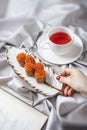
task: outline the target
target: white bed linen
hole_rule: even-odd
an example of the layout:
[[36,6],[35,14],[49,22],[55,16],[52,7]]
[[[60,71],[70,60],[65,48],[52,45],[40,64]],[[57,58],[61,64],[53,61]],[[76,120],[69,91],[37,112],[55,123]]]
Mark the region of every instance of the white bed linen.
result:
[[[3,47],[5,44],[5,42],[8,42],[19,47],[20,46],[24,44],[27,47],[31,46],[37,35],[40,30],[45,30],[44,34],[50,28],[53,26],[60,25],[64,25],[70,27],[81,39],[84,45],[84,48],[82,56],[76,61],[70,64],[61,66],[57,66],[59,70],[60,70],[66,67],[75,67],[81,69],[87,76],[87,20],[86,16],[87,12],[87,1],[85,0],[45,0],[47,1],[39,0],[18,0],[20,1],[14,0],[0,0],[0,48],[1,46],[0,52],[3,52]],[[60,121],[65,125],[70,126],[68,125],[77,126],[80,130],[79,126],[87,126],[87,99],[84,98],[80,95],[76,93],[71,97],[66,97],[58,95],[59,96],[51,97],[46,97],[40,94],[35,93],[28,90],[28,92],[20,92],[15,89],[16,93],[22,96],[18,96],[24,98],[24,100],[41,111],[42,112],[50,116],[47,123],[43,130],[55,130],[64,129],[61,125]],[[0,82],[0,86],[7,86],[7,81],[2,85]],[[1,128],[0,129],[5,130],[4,128],[5,127]],[[31,102],[28,101],[30,100]]]

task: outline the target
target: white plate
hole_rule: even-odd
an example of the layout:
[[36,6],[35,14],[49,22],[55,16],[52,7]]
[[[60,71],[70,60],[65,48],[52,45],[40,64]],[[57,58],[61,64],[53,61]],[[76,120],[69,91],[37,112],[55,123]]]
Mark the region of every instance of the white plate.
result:
[[80,38],[75,34],[74,38],[74,42],[72,48],[67,54],[58,56],[52,52],[48,44],[47,43],[47,34],[43,34],[39,39],[37,42],[39,55],[45,60],[51,63],[60,65],[63,64],[67,64],[77,60],[81,55],[83,50],[83,44]]
[[[46,72],[46,83],[38,83],[34,77],[27,76],[24,68],[20,66],[16,59],[17,54],[21,52],[23,52],[28,53],[23,49],[22,49],[14,47],[9,47],[8,49],[7,47],[6,56],[8,62],[12,67],[15,73],[21,78],[28,83],[31,87],[32,88],[38,92],[43,94],[46,95],[52,96],[57,94],[61,92],[57,90],[61,90],[62,88],[62,84],[57,81],[56,78],[57,74],[54,73],[50,67],[45,64],[44,63],[44,67]],[[36,57],[35,56],[35,61],[37,62],[40,60]],[[56,88],[53,88],[54,87]]]
[[0,56],[0,83],[3,82],[8,81],[12,79],[11,74],[12,73],[12,69],[7,62],[5,58],[5,54],[3,53],[1,53]]

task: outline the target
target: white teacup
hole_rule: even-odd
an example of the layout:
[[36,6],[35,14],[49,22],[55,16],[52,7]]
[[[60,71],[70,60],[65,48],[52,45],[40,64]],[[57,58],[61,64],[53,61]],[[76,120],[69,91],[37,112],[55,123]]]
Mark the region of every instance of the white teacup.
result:
[[67,27],[62,26],[59,26],[55,27],[50,30],[49,31],[47,35],[48,39],[48,43],[50,47],[51,50],[57,55],[63,55],[69,52],[73,44],[74,33]]

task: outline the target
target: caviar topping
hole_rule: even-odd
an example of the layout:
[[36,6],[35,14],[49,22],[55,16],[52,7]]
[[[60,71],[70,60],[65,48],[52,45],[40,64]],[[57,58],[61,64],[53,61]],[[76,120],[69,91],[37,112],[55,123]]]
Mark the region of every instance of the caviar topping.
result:
[[26,58],[26,54],[22,52],[18,54],[16,58],[17,58],[17,61],[21,62],[25,60]]

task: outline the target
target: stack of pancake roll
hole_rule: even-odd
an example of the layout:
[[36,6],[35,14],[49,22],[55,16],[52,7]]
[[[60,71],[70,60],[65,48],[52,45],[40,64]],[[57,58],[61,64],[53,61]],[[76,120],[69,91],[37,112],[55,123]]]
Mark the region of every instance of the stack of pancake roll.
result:
[[43,63],[39,61],[37,62],[35,61],[35,57],[32,55],[27,54],[23,52],[19,53],[18,53],[16,57],[17,61],[21,67],[24,67],[25,71],[27,76],[31,76],[35,78],[38,83],[44,83],[46,79],[46,72],[44,68],[44,64]]

